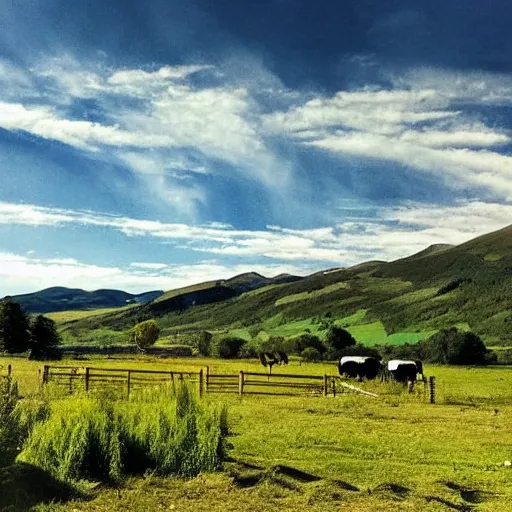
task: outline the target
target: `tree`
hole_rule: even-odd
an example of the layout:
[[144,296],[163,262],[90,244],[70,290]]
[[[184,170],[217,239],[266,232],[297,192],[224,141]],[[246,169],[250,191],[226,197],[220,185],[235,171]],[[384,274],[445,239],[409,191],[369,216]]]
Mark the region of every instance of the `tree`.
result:
[[155,320],[147,320],[137,324],[134,328],[134,341],[138,348],[143,351],[149,347],[155,344],[160,334],[160,330]]
[[202,331],[199,335],[198,344],[198,350],[201,355],[205,356],[209,356],[211,353],[211,349],[212,335],[210,332],[206,331]]
[[341,328],[334,325],[329,328],[325,342],[327,346],[328,354],[329,359],[336,359],[340,356],[341,352],[349,347],[353,347],[356,343],[355,338],[347,331]]
[[238,357],[241,349],[246,343],[246,341],[240,338],[234,337],[226,337],[219,340],[216,347],[216,351],[219,357],[226,359],[230,359]]
[[41,360],[48,359],[61,359],[61,353],[58,347],[61,342],[61,338],[56,329],[54,321],[42,315],[37,315],[32,321],[30,327],[30,350],[29,359]]
[[459,331],[456,327],[442,330],[420,343],[421,352],[426,360],[434,363],[460,365],[473,365],[486,364],[488,361],[488,350],[480,337],[472,332],[465,332]]
[[0,303],[0,350],[4,350],[10,353],[21,353],[28,350],[30,343],[29,322],[27,316],[19,304],[8,299]]

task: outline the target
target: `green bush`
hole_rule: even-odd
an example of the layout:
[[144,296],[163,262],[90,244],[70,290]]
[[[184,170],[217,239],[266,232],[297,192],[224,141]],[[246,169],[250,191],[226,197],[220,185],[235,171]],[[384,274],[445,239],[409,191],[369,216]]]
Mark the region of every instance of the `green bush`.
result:
[[486,364],[490,362],[488,351],[480,337],[471,332],[462,332],[455,328],[441,330],[428,339],[418,343],[418,348],[420,352],[425,360],[433,363],[459,365],[475,365]]
[[217,343],[216,350],[216,354],[221,358],[227,359],[231,359],[239,357],[241,350],[247,342],[241,338],[233,337],[226,337],[220,339]]
[[320,361],[322,358],[322,354],[316,348],[312,347],[307,347],[301,352],[301,356],[304,361],[309,362],[313,362]]
[[302,354],[303,350],[310,347],[316,349],[320,354],[324,354],[326,352],[326,348],[322,341],[321,341],[319,337],[311,334],[303,334],[285,341],[284,347],[286,352],[298,354]]
[[129,401],[112,401],[108,399],[75,398],[51,402],[51,414],[47,419],[36,424],[25,444],[18,460],[39,466],[61,480],[70,481],[85,479],[106,482],[117,482],[126,474],[142,474],[149,470],[161,475],[195,476],[200,473],[215,470],[224,454],[224,441],[227,434],[227,414],[224,408],[214,407],[198,399],[186,385],[177,388],[176,394],[170,398],[167,393],[154,396],[144,394]]
[[212,334],[207,331],[202,331],[199,336],[197,343],[197,347],[200,354],[204,356],[208,356],[211,355]]

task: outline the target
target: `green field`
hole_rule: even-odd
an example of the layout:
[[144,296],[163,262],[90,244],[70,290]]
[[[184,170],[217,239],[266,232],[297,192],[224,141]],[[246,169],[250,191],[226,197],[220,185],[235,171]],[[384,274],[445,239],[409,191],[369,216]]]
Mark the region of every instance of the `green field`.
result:
[[105,308],[86,310],[76,310],[53,312],[49,313],[45,313],[45,316],[50,318],[58,324],[80,320],[100,315],[102,315],[114,312],[121,312],[138,306],[134,304],[123,307]]
[[[512,505],[512,470],[503,465],[511,458],[512,432],[509,427],[512,416],[512,367],[480,368],[426,367],[426,375],[436,375],[438,386],[438,405],[424,403],[421,385],[413,395],[406,394],[401,386],[379,383],[361,383],[360,387],[380,394],[376,399],[345,393],[335,398],[305,397],[210,396],[206,399],[228,404],[232,432],[230,458],[223,471],[187,480],[151,476],[131,478],[119,489],[104,487],[91,490],[91,499],[74,501],[61,505],[40,506],[38,510],[95,511],[113,510],[262,511],[323,510],[376,511],[510,510]],[[146,358],[122,359],[91,358],[87,361],[65,361],[71,364],[111,367],[196,370],[208,364],[211,372],[227,373],[264,370],[255,360],[225,361],[210,359],[187,359],[159,360]],[[0,364],[12,363],[23,393],[34,393],[38,390],[37,369],[42,365],[21,359],[2,359]],[[279,367],[279,372],[309,374],[336,374],[335,364],[303,364],[293,362],[286,367]]]

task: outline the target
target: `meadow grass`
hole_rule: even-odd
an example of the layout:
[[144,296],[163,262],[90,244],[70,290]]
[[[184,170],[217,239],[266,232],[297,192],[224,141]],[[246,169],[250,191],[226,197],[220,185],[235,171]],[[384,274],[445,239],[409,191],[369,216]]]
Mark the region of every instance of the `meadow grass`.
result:
[[[229,410],[232,449],[224,473],[208,474],[186,481],[154,476],[129,480],[121,491],[105,489],[97,493],[91,502],[74,501],[66,505],[48,507],[53,510],[133,510],[172,509],[190,511],[273,511],[312,510],[384,511],[407,510],[411,511],[472,510],[485,511],[510,510],[512,505],[512,475],[503,462],[511,459],[512,432],[509,427],[512,416],[512,367],[477,368],[432,366],[427,365],[424,372],[437,378],[438,405],[424,403],[421,384],[413,394],[409,394],[399,385],[376,382],[355,384],[380,396],[374,399],[345,392],[335,398],[309,397],[209,396],[208,400],[225,404]],[[264,371],[256,361],[224,361],[212,359],[184,359],[162,360],[139,358],[132,360],[114,360],[95,358],[89,364],[121,367],[195,369],[209,365],[212,372],[233,374],[239,371]],[[337,374],[334,363],[305,364],[293,361],[286,367],[279,367],[276,373]],[[15,372],[24,365],[32,370],[37,368],[36,364],[16,359],[11,361]]]
[[358,342],[366,345],[383,344],[387,342],[388,336],[382,322],[378,321],[372,323],[351,325],[346,328]]
[[109,313],[125,311],[137,306],[136,304],[119,307],[84,310],[73,310],[45,313],[44,315],[55,321],[57,325],[64,323]]

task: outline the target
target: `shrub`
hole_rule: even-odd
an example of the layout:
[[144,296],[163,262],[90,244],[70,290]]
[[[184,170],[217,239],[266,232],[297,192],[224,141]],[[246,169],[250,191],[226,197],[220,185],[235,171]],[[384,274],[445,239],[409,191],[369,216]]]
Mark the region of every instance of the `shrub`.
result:
[[462,332],[455,328],[441,330],[428,339],[418,343],[418,348],[423,355],[424,359],[434,363],[458,365],[474,365],[487,364],[489,360],[488,350],[480,337],[471,332]]
[[85,479],[106,482],[119,481],[125,474],[141,474],[150,469],[160,475],[194,476],[200,473],[215,470],[224,454],[224,441],[227,434],[227,413],[225,409],[211,406],[197,399],[187,385],[177,387],[176,395],[161,394],[156,397],[145,394],[128,402],[113,402],[107,399],[76,398],[52,402],[50,415],[46,420],[36,424],[18,459],[38,466],[60,479],[70,481]]
[[234,337],[226,337],[220,339],[217,344],[216,351],[217,355],[222,358],[226,359],[230,359],[234,358],[239,357],[241,349],[246,343],[246,341],[240,338]]
[[199,334],[199,338],[197,343],[197,347],[200,354],[204,356],[208,356],[211,355],[211,351],[212,335],[209,331],[203,331]]
[[303,360],[304,361],[311,362],[320,361],[322,358],[322,354],[316,348],[312,347],[307,347],[301,352],[301,356]]
[[322,341],[321,341],[319,337],[311,334],[303,334],[299,336],[288,340],[287,340],[285,344],[285,348],[287,352],[298,354],[302,354],[303,350],[309,347],[315,348],[320,354],[324,354],[326,352],[326,348]]
[[160,334],[160,330],[155,320],[147,320],[137,324],[134,328],[134,340],[137,345],[139,349],[144,350],[149,347],[155,344]]

